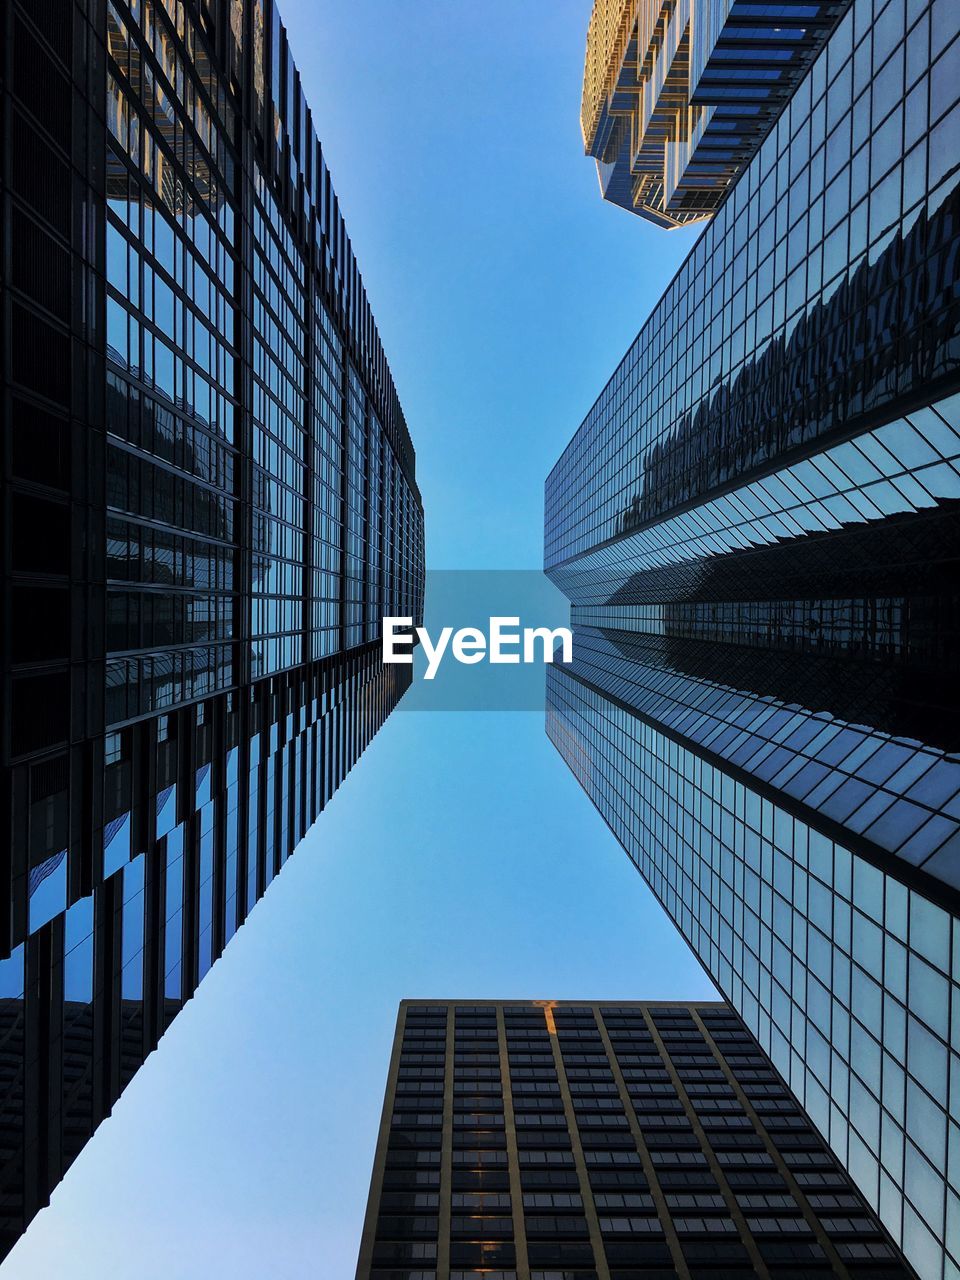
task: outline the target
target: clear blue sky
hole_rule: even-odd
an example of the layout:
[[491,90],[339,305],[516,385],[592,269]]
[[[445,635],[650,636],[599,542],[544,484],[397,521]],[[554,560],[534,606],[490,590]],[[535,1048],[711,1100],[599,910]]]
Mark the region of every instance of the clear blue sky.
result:
[[[2,1270],[12,1280],[208,1280],[349,1280],[353,1275],[397,1004],[402,997],[700,998],[712,993],[706,978],[546,739],[540,714],[396,713],[85,1150]],[[537,568],[541,561],[543,479],[692,243],[693,233],[662,233],[599,200],[592,164],[581,155],[578,121],[581,64],[590,0],[284,0],[283,13],[417,448],[431,568]]]

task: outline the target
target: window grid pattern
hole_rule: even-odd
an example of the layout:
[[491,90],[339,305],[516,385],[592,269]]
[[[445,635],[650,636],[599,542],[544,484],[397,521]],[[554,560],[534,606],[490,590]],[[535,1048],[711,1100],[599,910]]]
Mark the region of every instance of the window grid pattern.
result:
[[405,678],[382,668],[369,624],[349,652],[344,640],[345,370],[349,361],[360,383],[384,512],[377,589],[391,590],[417,622],[423,615],[423,521],[412,442],[274,0],[10,1],[0,19],[13,70],[0,87],[10,160],[0,180],[12,264],[10,346],[3,368],[3,403],[11,405],[11,516],[0,533],[5,563],[14,566],[6,613],[18,619],[4,677],[12,697],[4,786],[11,827],[0,954],[7,1047],[0,1257],[8,1251],[282,864],[405,688]]
[[[47,1195],[260,898],[405,691],[410,679],[408,668],[383,666],[373,646],[360,655],[339,655],[312,669],[259,682],[242,706],[230,692],[175,711],[150,726],[155,769],[143,811],[134,807],[134,730],[120,732],[104,787],[115,814],[106,826],[102,856],[102,880],[92,894],[63,909],[64,928],[40,930],[0,962],[0,1003],[8,1032],[4,1073],[9,1085],[3,1116],[11,1147],[0,1184],[8,1207],[3,1242],[8,1248],[20,1232],[18,1215],[30,1216],[37,1192],[30,1169],[40,1158],[38,1123],[54,1127],[63,1145],[62,1163],[40,1165]],[[44,1103],[37,1116],[24,1114],[24,1080],[38,1065],[22,1035],[27,1019],[40,1017],[43,972],[62,974],[67,1053],[56,1042],[46,1047],[45,1071],[60,1084],[62,1104]],[[93,1085],[103,1061],[116,1066],[116,1083],[105,1103]],[[115,1000],[122,1023],[112,1030],[109,1012]]]
[[323,657],[337,650],[341,642],[341,576],[343,549],[342,525],[344,412],[343,407],[344,366],[343,343],[327,310],[321,304],[317,309],[314,336],[314,417],[312,603],[312,640],[315,657]]
[[492,1274],[504,1280],[611,1280],[684,1275],[698,1280],[809,1275],[904,1280],[913,1275],[749,1031],[728,1005],[606,1004],[483,1001],[472,1004],[403,1002],[398,1023],[358,1270],[358,1280],[468,1280]]
[[820,438],[956,372],[953,237],[958,166],[952,140],[958,132],[958,24],[954,7],[901,0],[856,0],[711,222],[551,473],[546,486],[546,565],[556,566],[769,463],[788,450],[808,448]]
[[254,678],[294,666],[303,660],[304,536],[307,437],[304,429],[305,341],[306,310],[304,265],[261,174],[257,172],[253,223],[254,239],[253,348],[253,503],[252,520],[251,667]]
[[955,1083],[960,1077],[960,1029],[950,1010],[960,994],[960,928],[947,912],[825,836],[560,670],[548,674],[548,735],[723,993],[748,1026],[923,1280],[956,1276],[954,1217],[959,1172],[952,1153],[960,1149]]
[[364,638],[367,566],[367,438],[366,399],[360,379],[350,366],[347,382],[346,489],[345,632],[347,646],[362,643]]
[[[132,12],[120,0],[108,6],[109,79],[106,114],[110,130],[107,343],[119,374],[110,378],[111,431],[117,439],[108,452],[109,502],[118,511],[163,527],[224,542],[204,550],[212,558],[238,558],[240,469],[235,451],[241,359],[237,321],[241,282],[237,252],[238,209],[249,201],[252,251],[252,495],[249,597],[125,588],[109,595],[112,658],[107,671],[112,720],[119,722],[235,685],[240,677],[235,641],[249,634],[249,673],[255,679],[376,638],[388,604],[381,564],[385,475],[403,494],[390,514],[414,522],[396,541],[400,555],[422,535],[418,497],[409,494],[412,452],[391,385],[382,386],[376,347],[361,325],[361,350],[373,382],[369,394],[358,367],[347,367],[341,337],[308,272],[309,255],[290,230],[263,168],[255,167],[251,192],[245,194],[234,154],[237,122],[203,46],[187,18],[148,7]],[[356,275],[339,221],[330,226],[337,248],[328,262],[335,277],[340,260]],[[292,109],[293,76],[286,70],[287,101],[276,106],[279,127]],[[307,416],[308,372],[317,380],[312,413]],[[327,220],[321,209],[314,228],[323,239]],[[273,49],[279,59],[280,23],[275,20]],[[389,413],[378,417],[373,404],[384,397]],[[235,592],[245,586],[231,565]],[[323,208],[336,201],[327,185]]]
[[[656,600],[683,586],[695,569],[717,558],[791,543],[800,544],[811,538],[945,506],[960,497],[960,395],[954,395],[782,469],[677,516],[662,521],[578,559],[573,565],[553,571],[550,578],[578,605],[604,605],[629,580],[631,596]],[[645,584],[634,580],[640,574],[648,575]]]
[[107,604],[107,720],[115,723],[228,687],[236,680],[230,643],[235,631],[234,535],[236,318],[234,298],[236,178],[224,139],[232,126],[230,108],[207,97],[209,61],[186,27],[179,49],[165,20],[125,21],[123,8],[108,3],[107,182],[106,274],[107,290],[107,504],[116,515],[108,525]]
[[712,976],[756,1034],[920,1274],[933,1280],[958,1276],[957,1179],[949,1090],[956,1045],[952,906],[957,885],[956,574],[958,471],[956,257],[960,33],[957,7],[917,0],[854,0],[748,167],[742,173],[551,474],[546,491],[545,565],[574,604],[574,663],[548,672],[548,733]]
[[580,627],[577,631],[570,673],[672,734],[683,737],[691,749],[706,751],[810,811],[811,821],[841,825],[877,855],[892,854],[952,888],[960,887],[955,861],[960,832],[954,813],[960,806],[960,763],[948,754],[821,713],[814,713],[783,699],[757,696],[737,684],[737,677],[750,678],[752,655],[729,659],[727,680],[710,679],[677,667],[675,649],[658,639]]

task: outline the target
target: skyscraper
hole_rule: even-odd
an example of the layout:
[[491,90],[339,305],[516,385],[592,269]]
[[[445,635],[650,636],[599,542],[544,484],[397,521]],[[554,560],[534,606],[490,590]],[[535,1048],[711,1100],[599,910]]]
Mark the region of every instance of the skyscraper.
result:
[[11,0],[2,12],[2,363],[3,429],[2,846],[0,1250],[9,1248],[286,860],[404,691],[408,669],[381,666],[378,639],[382,614],[422,614],[423,522],[413,447],[274,0]]
[[904,1280],[913,1274],[740,1020],[723,1004],[493,1002],[403,1002],[398,1019],[356,1280],[555,1280],[775,1280],[834,1276],[867,1280]]
[[730,0],[596,0],[588,29],[581,109],[581,128],[586,153],[594,158],[603,197],[662,227],[673,227],[708,218],[747,162],[816,57],[850,0],[790,0],[777,4],[736,3]]
[[[547,732],[722,992],[745,1021],[919,1273],[934,1280],[960,1275],[960,786],[957,648],[960,467],[960,310],[957,303],[960,130],[960,9],[941,3],[853,0],[752,153],[728,180],[712,219],[546,481],[546,571],[572,602],[573,664],[548,670]],[[730,15],[751,24],[722,37],[745,58],[782,47],[786,20],[818,6],[736,4]]]

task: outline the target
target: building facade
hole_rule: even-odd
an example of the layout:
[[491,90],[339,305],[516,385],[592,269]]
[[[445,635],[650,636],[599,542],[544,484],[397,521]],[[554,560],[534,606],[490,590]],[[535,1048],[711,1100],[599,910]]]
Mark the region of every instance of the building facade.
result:
[[[659,899],[919,1273],[930,1280],[960,1276],[960,773],[957,702],[960,532],[960,236],[960,9],[923,0],[854,0],[739,176],[549,477],[546,488],[546,572],[572,601],[573,664],[548,669],[548,733]],[[790,6],[743,5],[761,29]]]
[[903,1280],[914,1275],[752,1037],[727,1004],[521,1002],[403,1002],[400,1009],[356,1280],[668,1280],[766,1280],[826,1277]]
[[413,447],[277,9],[272,0],[11,0],[0,19],[0,180],[3,575],[0,897],[0,1008],[3,1020],[0,1250],[12,1244],[271,881],[404,691],[409,669],[381,666],[378,635],[383,614],[422,615],[423,521]]
[[775,3],[738,3],[734,0],[596,0],[588,30],[581,110],[581,127],[586,154],[595,159],[603,197],[666,229],[708,218],[757,149],[763,137],[810,66],[851,0],[779,0]]

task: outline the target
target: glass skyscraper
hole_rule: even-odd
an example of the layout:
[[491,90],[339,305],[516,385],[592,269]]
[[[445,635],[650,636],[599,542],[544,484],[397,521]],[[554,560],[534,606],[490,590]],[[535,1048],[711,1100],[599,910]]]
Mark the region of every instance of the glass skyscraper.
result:
[[750,1034],[727,1004],[521,1002],[403,1002],[398,1019],[356,1280],[753,1280],[826,1280],[906,1280],[914,1275]]
[[0,1252],[10,1247],[293,850],[404,691],[410,669],[380,665],[381,615],[422,615],[423,521],[413,447],[277,9],[272,0],[10,0],[0,18],[2,320],[0,326],[3,451],[2,810],[0,948]]
[[[744,146],[699,240],[550,474],[546,487],[546,572],[572,601],[573,663],[549,668],[547,732],[671,917],[924,1280],[953,1280],[960,1275],[960,805],[957,561],[960,557],[960,235],[960,6],[939,0],[859,0],[832,7],[836,21],[751,152]],[[766,74],[754,84],[781,85],[784,40],[820,4],[718,4],[717,48]],[[688,100],[695,101],[698,61],[691,58]]]

